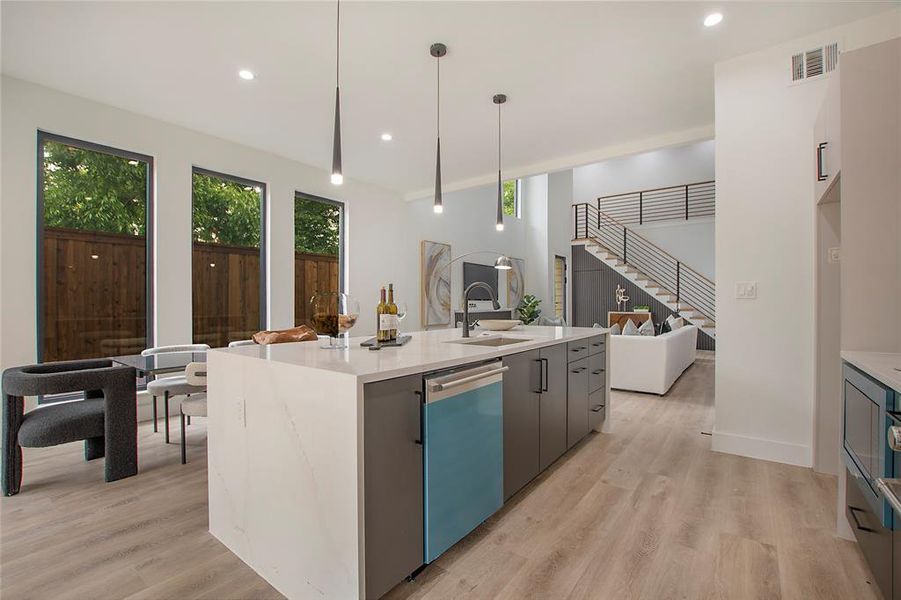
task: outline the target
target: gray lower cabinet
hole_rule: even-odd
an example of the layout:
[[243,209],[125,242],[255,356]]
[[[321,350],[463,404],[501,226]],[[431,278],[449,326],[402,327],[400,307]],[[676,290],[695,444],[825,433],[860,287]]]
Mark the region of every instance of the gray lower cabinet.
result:
[[859,486],[869,484],[858,481],[849,471],[846,478],[846,503],[845,512],[861,551],[874,577],[876,583],[885,598],[891,598],[893,591],[893,531],[882,525],[879,518],[874,512]]
[[567,417],[567,448],[571,448],[588,434],[589,428],[589,378],[590,374],[589,367],[589,358],[587,357],[568,364],[568,394]]
[[539,464],[540,470],[545,470],[567,450],[567,404],[568,393],[567,370],[567,348],[564,343],[540,349],[540,359],[542,363],[540,406]]
[[540,415],[539,411],[541,362],[539,349],[503,357],[503,364],[510,369],[503,378],[503,431],[504,499],[506,500],[539,474],[539,441]]
[[422,376],[415,375],[368,384],[364,388],[364,494],[365,516],[365,597],[371,599],[380,597],[423,564],[423,457],[421,441],[421,404]]

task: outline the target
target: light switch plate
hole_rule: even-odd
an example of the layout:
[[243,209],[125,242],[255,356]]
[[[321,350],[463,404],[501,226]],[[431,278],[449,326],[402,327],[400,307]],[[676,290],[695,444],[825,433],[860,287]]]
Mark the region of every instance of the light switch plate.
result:
[[840,253],[840,247],[832,247],[828,249],[828,263],[832,264],[839,263],[841,258]]
[[757,299],[757,281],[744,281],[736,283],[736,299]]

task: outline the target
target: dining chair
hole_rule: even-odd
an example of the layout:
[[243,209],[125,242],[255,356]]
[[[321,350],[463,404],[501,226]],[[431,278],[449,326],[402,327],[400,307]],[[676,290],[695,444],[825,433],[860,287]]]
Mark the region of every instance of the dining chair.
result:
[[[205,386],[195,386],[188,383],[184,373],[179,375],[164,377],[147,382],[147,390],[152,397],[154,432],[158,432],[157,397],[161,395],[164,397],[165,425],[165,442],[170,443],[169,420],[169,397],[176,395],[187,395],[205,392]],[[140,352],[143,357],[177,353],[206,353],[211,348],[206,344],[190,344],[188,345],[171,345],[148,348]]]
[[[180,406],[181,455],[181,463],[186,465],[186,418],[195,417],[207,417],[207,394],[203,392],[194,395],[184,400]],[[189,384],[206,389],[207,381],[207,364],[198,362],[192,362],[187,365],[185,372],[186,379]]]

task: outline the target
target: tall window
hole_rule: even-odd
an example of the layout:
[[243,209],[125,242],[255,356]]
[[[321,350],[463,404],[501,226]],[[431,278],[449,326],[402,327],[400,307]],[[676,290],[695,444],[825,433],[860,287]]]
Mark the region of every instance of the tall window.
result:
[[149,286],[150,228],[153,162],[151,157],[90,143],[38,132],[38,360],[51,361],[105,357],[138,352],[151,344],[148,333],[152,331]]
[[295,324],[309,324],[311,297],[318,292],[340,292],[343,279],[343,231],[344,209],[343,204],[333,201],[298,193],[295,198],[294,223],[295,253]]
[[503,213],[505,216],[520,217],[520,186],[521,180],[515,179],[502,182],[502,203]]
[[264,228],[265,184],[195,168],[193,172],[193,238],[192,271],[193,338],[195,343],[205,343],[213,347],[222,347],[233,341],[246,339],[266,326],[265,307],[265,233]]
[[567,271],[566,258],[561,256],[555,256],[554,267],[554,312],[556,317],[566,319],[566,295]]

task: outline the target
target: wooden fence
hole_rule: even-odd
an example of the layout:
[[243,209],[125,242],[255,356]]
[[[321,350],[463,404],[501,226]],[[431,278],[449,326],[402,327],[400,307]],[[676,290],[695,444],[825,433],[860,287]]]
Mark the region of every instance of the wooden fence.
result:
[[[44,234],[43,305],[43,357],[45,361],[100,357],[138,352],[146,346],[146,312],[145,237],[46,227]],[[192,313],[193,339],[219,348],[236,339],[245,339],[260,329],[260,255],[258,249],[210,244],[194,243],[192,257],[193,280],[192,291],[171,289],[162,284],[156,294],[192,295]],[[338,262],[335,256],[295,253],[295,318],[297,323],[307,322],[309,315],[309,299],[317,290],[338,291]]]

